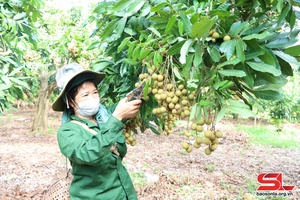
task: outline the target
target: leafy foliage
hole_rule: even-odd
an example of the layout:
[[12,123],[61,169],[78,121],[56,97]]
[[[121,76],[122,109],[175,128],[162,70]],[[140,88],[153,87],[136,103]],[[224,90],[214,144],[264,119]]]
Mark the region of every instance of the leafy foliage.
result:
[[26,76],[24,72],[25,68],[21,58],[28,47],[29,42],[36,46],[36,31],[32,26],[34,21],[41,16],[39,9],[41,5],[41,1],[13,1],[5,0],[0,3],[0,24],[1,22],[0,31],[0,65],[2,66],[0,70],[0,112],[9,107],[10,103],[13,99],[23,98],[23,88],[30,89],[26,81]]
[[[221,120],[226,112],[238,113],[244,116],[251,116],[251,105],[259,99],[274,100],[282,99],[282,88],[287,82],[287,77],[293,75],[293,66],[299,66],[298,59],[300,46],[293,46],[297,41],[296,36],[300,33],[295,25],[300,16],[298,11],[293,7],[299,5],[299,1],[287,1],[283,0],[275,1],[260,0],[216,1],[189,1],[171,0],[167,1],[157,0],[144,1],[130,0],[100,2],[94,10],[95,15],[91,17],[98,23],[95,32],[101,40],[92,45],[94,48],[99,47],[101,43],[106,45],[105,57],[95,63],[94,70],[105,71],[107,75],[101,91],[113,97],[121,96],[133,88],[135,82],[139,82],[138,75],[149,70],[164,74],[174,85],[183,84],[191,91],[196,91],[196,98],[191,111],[190,119],[210,115],[214,116],[215,121]],[[147,121],[154,119],[150,110],[156,106],[155,100],[151,97],[142,113]],[[147,93],[147,87],[153,86],[149,81],[144,92]]]

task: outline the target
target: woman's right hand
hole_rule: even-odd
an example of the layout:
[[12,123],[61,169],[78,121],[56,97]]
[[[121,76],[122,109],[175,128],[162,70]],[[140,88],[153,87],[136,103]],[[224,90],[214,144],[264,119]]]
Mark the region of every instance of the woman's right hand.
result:
[[127,101],[127,97],[121,99],[118,104],[115,110],[112,115],[121,121],[121,120],[131,118],[135,116],[138,112],[141,104],[142,102],[141,100],[137,100]]

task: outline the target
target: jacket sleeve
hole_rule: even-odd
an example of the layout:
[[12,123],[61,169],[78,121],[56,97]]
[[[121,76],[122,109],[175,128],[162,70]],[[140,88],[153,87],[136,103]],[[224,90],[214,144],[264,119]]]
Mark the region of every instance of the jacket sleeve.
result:
[[81,164],[95,165],[101,161],[101,158],[109,153],[111,147],[115,144],[119,137],[122,137],[122,131],[124,127],[123,123],[117,119],[113,116],[110,116],[107,122],[97,129],[97,134],[90,136],[91,133],[88,134],[84,133],[89,131],[79,125],[71,122],[62,125],[58,131],[58,141],[61,152],[72,161]]

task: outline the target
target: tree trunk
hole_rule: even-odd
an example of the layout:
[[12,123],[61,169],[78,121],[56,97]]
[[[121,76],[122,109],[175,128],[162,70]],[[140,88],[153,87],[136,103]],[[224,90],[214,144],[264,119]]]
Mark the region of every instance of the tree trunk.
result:
[[44,132],[47,128],[47,123],[49,107],[49,99],[50,95],[54,88],[54,84],[48,84],[49,77],[52,75],[46,72],[48,71],[42,71],[39,76],[40,87],[39,90],[37,99],[35,103],[35,111],[34,118],[31,130],[34,132],[39,131],[40,131]]

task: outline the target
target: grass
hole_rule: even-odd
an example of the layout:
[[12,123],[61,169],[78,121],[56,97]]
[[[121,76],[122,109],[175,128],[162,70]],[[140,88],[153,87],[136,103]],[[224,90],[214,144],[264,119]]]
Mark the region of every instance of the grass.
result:
[[216,166],[215,164],[206,164],[204,167],[204,169],[208,171],[209,172],[211,172],[215,170]]
[[141,171],[135,172],[129,171],[129,173],[134,185],[140,187],[142,187],[146,185],[147,183],[146,179],[143,172]]
[[276,147],[283,148],[299,148],[300,146],[300,134],[295,132],[297,131],[295,130],[289,130],[283,129],[282,131],[278,132],[276,127],[274,126],[267,125],[253,126],[241,125],[237,125],[236,128],[237,130],[241,130],[245,132],[249,135],[251,142],[256,145],[263,145]]

